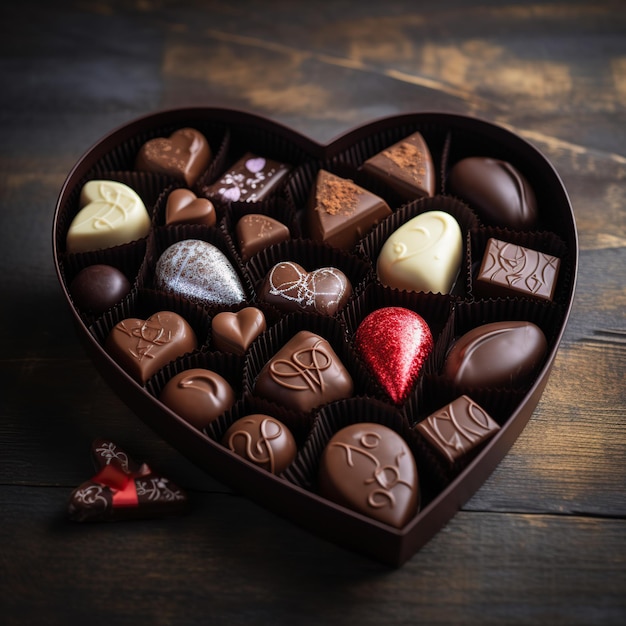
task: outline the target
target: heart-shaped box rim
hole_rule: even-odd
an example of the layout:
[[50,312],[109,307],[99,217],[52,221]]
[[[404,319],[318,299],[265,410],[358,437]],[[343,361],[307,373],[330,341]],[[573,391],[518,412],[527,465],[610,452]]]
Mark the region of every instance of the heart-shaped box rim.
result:
[[[419,111],[379,118],[341,134],[325,144],[321,144],[273,120],[247,111],[227,108],[195,107],[162,110],[139,117],[109,132],[84,153],[70,171],[59,193],[53,220],[52,245],[56,273],[73,318],[80,341],[99,372],[127,405],[160,436],[203,469],[260,505],[331,541],[394,567],[399,567],[437,533],[485,481],[509,450],[528,422],[545,388],[572,308],[578,267],[578,239],[572,207],[566,190],[558,173],[538,149],[511,131],[486,120],[453,113]],[[193,126],[194,122],[207,120],[229,124],[246,124],[282,137],[316,160],[329,159],[346,151],[364,137],[395,127],[416,122],[457,127],[513,149],[518,157],[550,179],[554,192],[561,197],[561,208],[570,222],[566,228],[571,270],[569,297],[564,307],[563,322],[543,366],[531,388],[500,430],[481,450],[452,482],[438,494],[403,528],[397,529],[335,504],[299,486],[259,468],[238,456],[186,422],[130,377],[106,352],[91,333],[73,305],[59,264],[58,219],[69,194],[103,156],[137,134],[165,126]]]

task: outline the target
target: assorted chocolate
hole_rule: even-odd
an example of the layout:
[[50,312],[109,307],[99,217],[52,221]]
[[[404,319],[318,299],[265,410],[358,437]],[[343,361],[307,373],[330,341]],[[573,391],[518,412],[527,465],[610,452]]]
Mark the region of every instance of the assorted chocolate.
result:
[[83,268],[74,278],[70,284],[69,289],[71,296],[78,307],[85,312],[99,314],[109,309],[122,300],[131,291],[131,285],[125,274],[115,267],[107,264],[95,264]]
[[265,470],[277,475],[282,473],[295,459],[297,451],[296,441],[288,428],[276,418],[263,414],[251,414],[236,420],[228,429],[222,439],[222,443],[234,453]]
[[167,478],[155,472],[145,463],[136,463],[118,444],[106,439],[96,439],[92,445],[92,455],[97,472],[93,477],[76,488],[70,495],[67,512],[69,520],[80,522],[100,522],[158,518],[184,513],[188,506],[187,494],[178,486]]
[[195,128],[181,128],[172,133],[168,138],[160,137],[149,140],[141,147],[136,157],[135,166],[136,170],[152,172],[180,180],[188,186],[193,185],[208,167],[212,157],[211,148],[205,136]]
[[379,254],[376,266],[377,276],[381,283],[392,288],[411,291],[420,291],[447,294],[452,290],[460,269],[463,250],[463,240],[460,226],[453,216],[443,211],[429,211],[411,219],[398,228],[385,242]]
[[258,296],[261,301],[272,305],[286,313],[296,311],[317,313],[321,315],[333,316],[343,308],[352,294],[352,286],[346,275],[340,269],[333,267],[318,268],[309,272],[297,263],[290,261],[286,261],[275,264],[267,274],[259,290]]
[[290,170],[289,165],[258,155],[249,152],[243,156],[216,182],[203,188],[204,195],[212,201],[228,204],[234,202],[245,202],[249,203],[260,202],[268,198],[284,181]]
[[379,521],[398,528],[403,527],[417,512],[419,500],[419,485],[417,467],[413,454],[408,445],[397,432],[381,424],[364,422],[351,425],[341,429],[329,440],[321,456],[318,479],[320,494],[333,501]]
[[224,253],[217,247],[210,243],[201,240],[191,239],[181,241],[171,245],[163,252],[156,263],[154,279],[156,288],[168,293],[180,296],[198,304],[213,305],[231,305],[243,302],[247,297],[238,274]]
[[525,296],[548,301],[552,301],[556,288],[560,265],[560,259],[552,255],[508,242],[490,238],[487,243],[482,262],[473,283],[473,288],[476,295],[482,297],[496,297]]
[[197,224],[209,226],[213,226],[216,222],[216,213],[213,205],[207,198],[199,198],[193,191],[183,188],[179,188],[170,192],[167,199],[165,223],[169,226],[179,224]]
[[138,382],[144,383],[168,363],[196,349],[198,344],[196,336],[191,326],[182,316],[172,311],[159,311],[146,319],[132,318],[124,319],[115,325],[106,339],[105,346],[108,353]]
[[150,217],[141,198],[135,190],[120,182],[109,180],[93,180],[86,183],[81,190],[79,201],[80,210],[72,221],[67,232],[66,243],[68,252],[77,253],[105,249],[134,241],[147,236],[151,227]]
[[284,407],[298,411],[307,412],[330,402],[351,397],[354,389],[353,381],[350,374],[328,341],[324,338],[312,332],[304,330],[297,333],[269,359],[260,372],[255,382],[254,391],[257,395],[272,401]]
[[198,429],[202,429],[232,407],[236,399],[235,393],[228,381],[216,372],[202,368],[191,368],[178,373],[169,380],[162,390],[159,399],[169,408]]
[[320,168],[310,195],[307,210],[307,219],[309,235],[314,241],[323,242],[340,249],[348,250],[352,248],[378,223],[391,214],[391,209],[383,199],[349,180]]
[[[223,446],[265,471],[286,477],[291,466],[311,475],[312,488],[333,503],[399,529],[416,515],[421,501],[417,462],[426,447],[451,468],[459,468],[501,429],[499,423],[471,398],[474,393],[510,393],[531,385],[547,357],[550,323],[524,318],[529,303],[553,303],[562,260],[549,245],[517,245],[521,232],[529,243],[541,219],[536,196],[528,180],[509,162],[473,154],[450,165],[434,163],[426,133],[414,132],[351,164],[356,181],[321,166],[312,172],[249,150],[222,158],[200,130],[186,127],[142,143],[134,160],[135,171],[164,177],[156,206],[144,205],[140,178],[136,189],[115,180],[98,179],[86,182],[65,236],[67,254],[80,256],[68,289],[79,312],[118,320],[102,338],[107,353],[137,383],[156,391],[159,400],[190,426],[218,439]],[[136,465],[113,443],[100,445],[100,472],[74,492],[69,512],[74,519],[117,519],[174,510],[185,494],[144,465]],[[394,428],[348,413],[343,427],[319,417],[325,409],[359,395],[403,413],[407,429]],[[331,430],[313,462],[302,455],[291,430],[318,419]],[[117,267],[134,242],[148,237],[155,230],[136,285]],[[450,331],[457,303],[484,308],[474,317],[498,321],[459,325],[463,332]],[[145,317],[125,314],[135,306],[133,289],[169,303]],[[340,324],[342,332],[329,338],[304,326],[280,325],[292,317]],[[429,415],[420,413],[427,393],[455,390],[456,397]],[[289,206],[298,219],[276,218],[266,201],[277,196],[298,206]],[[229,359],[241,362],[244,388],[213,364]],[[475,244],[467,231],[486,231],[483,225],[500,227],[484,246]],[[367,188],[367,181],[389,191],[405,201],[400,208]],[[362,282],[346,268],[363,261],[371,270]],[[264,403],[262,411],[241,412],[241,401],[252,398]],[[191,315],[206,318],[204,335],[197,335],[190,323]],[[386,290],[381,301],[364,298],[367,285]],[[299,254],[272,256],[289,239]],[[433,302],[450,299],[446,314],[435,315]],[[257,261],[263,269],[254,282],[248,280]],[[511,316],[510,302],[519,303],[519,319]],[[437,173],[442,177],[444,193],[437,197]],[[451,195],[462,208],[448,210]],[[207,352],[216,357],[203,367]],[[305,192],[292,193],[307,180]]]
[[424,437],[437,453],[452,465],[475,449],[481,444],[496,434],[500,429],[499,424],[490,417],[488,413],[467,395],[461,395],[453,401],[442,407],[414,426],[415,431]]
[[538,220],[538,210],[535,192],[525,176],[512,164],[502,160],[491,158],[475,156],[461,159],[450,170],[447,177],[447,192],[467,202],[485,224],[523,230],[534,229]]
[[421,197],[431,197],[435,194],[436,182],[435,168],[430,151],[421,133],[416,132],[366,160],[362,166],[363,171],[378,179],[391,188],[408,202]]

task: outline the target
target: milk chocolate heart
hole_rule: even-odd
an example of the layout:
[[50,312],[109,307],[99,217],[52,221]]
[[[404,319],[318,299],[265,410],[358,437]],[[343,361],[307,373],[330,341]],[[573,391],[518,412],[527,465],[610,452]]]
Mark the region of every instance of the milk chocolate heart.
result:
[[245,293],[238,275],[228,259],[216,246],[202,240],[188,239],[173,244],[164,251],[157,262],[155,270],[155,284],[158,289],[181,296],[199,304],[211,305],[216,304],[230,305],[237,304],[245,300]]
[[395,404],[403,402],[410,392],[423,366],[433,347],[433,339],[430,329],[424,319],[416,313],[403,307],[385,307],[372,312],[360,323],[355,335],[355,345],[369,369]]
[[212,336],[215,349],[243,356],[254,339],[266,329],[266,323],[264,313],[255,307],[246,307],[236,312],[225,311],[218,314],[212,319]]
[[285,312],[298,311],[313,312],[323,315],[332,316],[342,309],[352,294],[352,287],[346,275],[335,267],[325,267],[308,272],[301,266],[294,262],[280,262],[273,267],[266,276],[259,290],[259,299],[275,306]]
[[169,138],[158,137],[145,143],[138,152],[134,166],[138,170],[148,171],[173,177],[182,180],[189,186],[193,185],[199,177],[207,168],[211,159],[211,149],[204,135],[194,128],[182,128],[172,133]]
[[110,355],[138,382],[144,383],[169,362],[197,348],[197,341],[194,331],[184,318],[172,311],[160,311],[147,319],[127,318],[115,325],[106,339],[105,346]]
[[166,204],[166,225],[172,225],[184,223],[212,226],[216,223],[216,214],[213,204],[208,200],[204,198],[199,198],[191,190],[180,188],[172,191],[168,196]]
[[68,252],[83,252],[103,249],[130,242],[147,236],[150,229],[150,217],[140,196],[131,188],[123,183],[107,180],[93,180],[86,183],[82,188],[79,200],[80,210],[69,226],[66,242]]

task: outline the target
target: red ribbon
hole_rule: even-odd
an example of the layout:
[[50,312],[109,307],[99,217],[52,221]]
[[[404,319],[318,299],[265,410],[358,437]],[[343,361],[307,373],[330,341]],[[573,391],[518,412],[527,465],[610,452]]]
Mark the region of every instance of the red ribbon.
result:
[[[134,479],[135,475],[126,473],[116,465],[107,464],[91,479],[95,482],[97,482],[109,488],[112,493],[112,504],[114,508],[119,507],[137,507],[139,503]],[[141,475],[139,471],[137,474]]]

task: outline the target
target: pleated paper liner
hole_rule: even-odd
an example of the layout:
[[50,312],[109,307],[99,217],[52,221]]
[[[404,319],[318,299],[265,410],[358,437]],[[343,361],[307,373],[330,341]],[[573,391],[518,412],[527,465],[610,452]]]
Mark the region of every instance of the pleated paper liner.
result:
[[115,325],[128,318],[135,318],[144,320],[161,311],[170,311],[176,313],[185,319],[195,333],[199,351],[207,342],[210,330],[210,320],[205,311],[200,307],[187,300],[149,289],[137,289],[126,299],[119,304],[102,315],[89,327],[89,331],[103,347],[107,337]]
[[[489,238],[493,238],[539,252],[554,256],[560,259],[560,266],[558,274],[556,287],[553,298],[553,302],[562,302],[566,300],[568,287],[571,283],[571,271],[572,261],[566,245],[562,239],[552,232],[522,232],[492,227],[484,227],[470,231],[468,255],[468,262],[471,268],[467,288],[469,298],[476,297],[474,293],[474,281],[479,270]],[[532,294],[525,296],[521,293],[516,296],[533,298]]]
[[[353,383],[353,395],[362,395],[367,393],[368,381],[368,375],[362,368],[361,364],[356,360],[346,336],[346,330],[343,322],[336,318],[307,313],[292,313],[281,318],[279,322],[270,328],[253,342],[247,354],[244,372],[244,392],[255,397],[254,389],[255,383],[264,365],[293,337],[300,331],[305,330],[312,332],[327,340],[341,362],[351,376]],[[269,399],[272,404],[281,405]]]
[[392,407],[367,396],[359,396],[330,403],[318,411],[309,436],[293,463],[283,474],[286,479],[303,488],[314,493],[318,493],[318,476],[322,454],[331,437],[343,428],[356,423],[376,423],[388,427],[402,437],[407,444],[416,462],[421,495],[423,481],[428,481],[428,477],[421,475],[418,454],[419,450],[404,416]]
[[[211,151],[211,160],[207,170],[202,176],[211,175],[212,171],[222,169],[230,139],[230,129],[222,123],[212,121],[208,118],[206,121],[194,120],[187,124],[167,124],[134,134],[107,153],[101,156],[98,162],[94,165],[92,178],[100,176],[102,172],[117,170],[135,171],[135,159],[140,149],[146,142],[156,138],[169,138],[172,133],[182,128],[191,127],[203,134],[209,143]],[[176,182],[174,178],[167,177],[169,183]]]
[[441,334],[447,326],[455,300],[452,296],[419,292],[410,292],[397,290],[385,287],[379,284],[370,283],[361,295],[356,299],[341,313],[341,317],[345,322],[349,340],[352,346],[356,359],[368,374],[367,393],[382,402],[393,404],[392,400],[372,374],[360,356],[358,350],[354,345],[354,336],[360,324],[366,316],[376,310],[387,307],[400,307],[408,309],[418,314],[425,320],[433,336],[434,346],[433,350],[423,365],[420,377],[426,373],[435,371],[437,347],[441,342]]
[[140,287],[155,288],[155,270],[158,260],[168,247],[176,243],[186,240],[200,240],[215,246],[224,254],[237,273],[246,295],[246,301],[251,302],[254,296],[254,291],[246,271],[239,261],[231,240],[216,226],[208,226],[193,224],[182,224],[170,226],[155,228],[149,245],[139,281]]
[[291,433],[295,440],[298,450],[302,449],[306,440],[310,433],[314,418],[314,414],[295,411],[274,404],[261,398],[255,397],[248,394],[241,395],[232,408],[207,425],[204,430],[209,437],[221,445],[224,436],[229,427],[237,420],[248,415],[257,414],[267,415],[281,422]]
[[375,227],[361,242],[358,250],[370,259],[375,270],[380,252],[383,246],[392,234],[410,220],[424,213],[432,211],[440,211],[450,214],[457,222],[461,230],[463,245],[462,261],[457,278],[450,292],[460,297],[465,297],[467,289],[466,285],[469,269],[466,262],[467,256],[467,234],[478,225],[476,216],[465,204],[453,198],[441,196],[436,196],[432,198],[424,198],[417,200],[402,207]]
[[371,266],[365,259],[329,246],[306,239],[291,239],[269,247],[254,256],[246,265],[247,272],[257,295],[266,275],[279,262],[293,262],[298,264],[308,272],[325,267],[334,267],[343,272],[349,280],[352,287],[352,295],[347,302],[358,296],[371,278]]
[[237,238],[236,227],[239,221],[247,215],[258,214],[273,218],[284,225],[289,229],[290,239],[300,238],[301,230],[292,206],[284,198],[272,197],[265,201],[252,203],[242,202],[234,202],[224,210],[224,214],[220,221],[219,226],[231,241],[241,263],[247,262],[242,260],[241,243]]

